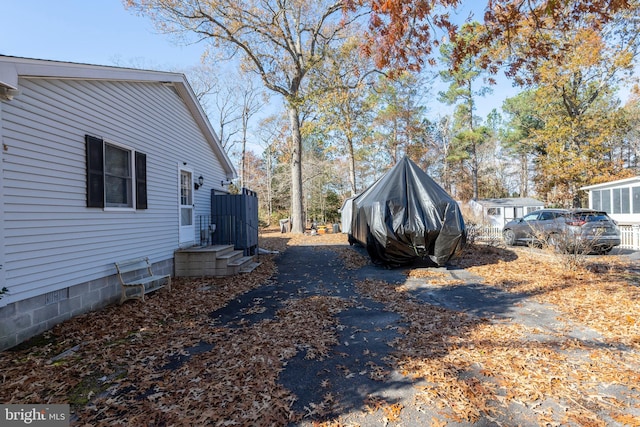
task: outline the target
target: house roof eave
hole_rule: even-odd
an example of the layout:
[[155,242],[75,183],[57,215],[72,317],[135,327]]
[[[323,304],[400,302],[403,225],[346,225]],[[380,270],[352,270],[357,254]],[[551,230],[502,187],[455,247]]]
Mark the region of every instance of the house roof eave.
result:
[[214,152],[222,165],[227,179],[233,179],[237,177],[237,173],[229,158],[222,148],[218,138],[200,104],[185,75],[181,73],[137,69],[47,60],[16,57],[0,55],[0,82],[9,89],[17,90],[18,77],[70,79],[141,82],[153,82],[173,85],[177,93],[182,99]]
[[229,180],[237,178],[237,173],[229,157],[223,149],[218,137],[216,133],[213,129],[196,96],[188,82],[186,76],[182,75],[182,81],[174,83],[176,90],[181,97],[185,102],[187,106],[214,152],[219,158],[225,170],[225,177]]
[[486,208],[489,207],[493,207],[520,206],[525,207],[544,206],[544,202],[531,198],[504,198],[500,199],[481,199],[475,200],[475,202]]
[[640,183],[640,176],[636,176],[634,177],[628,178],[597,184],[582,187],[579,189],[587,191],[597,189],[610,187],[614,187],[620,185],[636,183]]

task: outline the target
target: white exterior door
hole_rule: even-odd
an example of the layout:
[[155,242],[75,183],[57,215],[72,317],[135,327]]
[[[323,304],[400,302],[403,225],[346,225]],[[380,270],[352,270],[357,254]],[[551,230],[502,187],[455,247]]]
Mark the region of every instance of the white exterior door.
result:
[[193,191],[194,187],[193,182],[193,173],[191,170],[180,168],[179,173],[179,243],[180,247],[193,245],[195,242],[194,208]]

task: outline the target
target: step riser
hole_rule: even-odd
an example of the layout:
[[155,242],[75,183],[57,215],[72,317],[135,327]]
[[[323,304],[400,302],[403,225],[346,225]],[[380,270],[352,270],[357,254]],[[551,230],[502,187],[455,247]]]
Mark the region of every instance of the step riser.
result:
[[235,262],[243,257],[243,251],[234,251],[216,259],[217,268],[227,268],[233,265]]
[[174,260],[176,277],[222,277],[236,275],[242,271],[249,270],[249,266],[253,261],[253,256],[243,257],[243,251],[234,250],[233,246],[225,245],[201,248],[190,248],[176,251]]

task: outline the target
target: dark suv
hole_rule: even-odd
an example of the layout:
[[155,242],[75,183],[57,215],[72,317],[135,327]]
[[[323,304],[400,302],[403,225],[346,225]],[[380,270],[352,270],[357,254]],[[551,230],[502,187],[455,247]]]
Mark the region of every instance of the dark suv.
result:
[[605,212],[586,209],[543,209],[531,213],[523,217],[508,222],[503,228],[503,237],[506,245],[527,244],[540,244],[547,243],[561,250],[574,251],[583,250],[589,252],[607,253],[614,247],[620,245],[620,232],[616,223]]

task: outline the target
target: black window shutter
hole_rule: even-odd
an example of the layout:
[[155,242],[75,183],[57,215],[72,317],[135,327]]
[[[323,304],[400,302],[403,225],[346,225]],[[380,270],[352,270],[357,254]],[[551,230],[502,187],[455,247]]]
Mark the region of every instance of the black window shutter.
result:
[[85,135],[86,145],[86,149],[87,177],[86,181],[87,185],[87,207],[91,207],[104,208],[104,163],[103,142],[101,139],[93,137],[89,135]]
[[135,152],[135,162],[136,196],[136,209],[147,209],[147,191],[146,168],[146,154],[138,152]]

